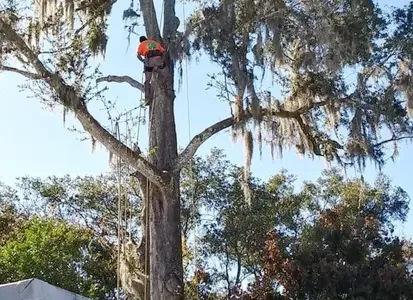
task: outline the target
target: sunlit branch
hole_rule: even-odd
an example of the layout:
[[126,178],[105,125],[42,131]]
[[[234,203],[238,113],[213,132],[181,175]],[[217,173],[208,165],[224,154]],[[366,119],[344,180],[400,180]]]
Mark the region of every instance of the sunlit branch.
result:
[[19,74],[27,78],[32,79],[39,80],[37,79],[42,79],[42,76],[38,75],[39,74],[29,72],[12,67],[7,66],[0,64],[0,70],[3,71],[7,71]]
[[125,83],[127,83],[133,87],[138,89],[143,92],[144,92],[144,85],[129,76],[122,76],[110,75],[108,76],[102,77],[97,79],[96,81],[97,83],[106,82]]
[[413,140],[413,135],[409,136],[394,137],[386,140],[384,140],[371,146],[372,148],[376,148],[388,143],[402,140],[406,139],[410,139]]

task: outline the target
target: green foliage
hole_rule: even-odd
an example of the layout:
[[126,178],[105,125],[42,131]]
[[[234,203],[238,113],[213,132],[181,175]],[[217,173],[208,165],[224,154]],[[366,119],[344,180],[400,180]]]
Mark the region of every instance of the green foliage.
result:
[[[96,178],[49,177],[46,181],[35,178],[21,178],[18,186],[19,190],[14,190],[7,186],[0,184],[0,282],[4,283],[24,279],[35,277],[69,290],[96,299],[114,299],[114,290],[116,286],[116,263],[115,248],[110,240],[115,235],[116,205],[115,187],[110,175]],[[112,220],[102,224],[98,216],[105,216],[108,220],[112,214]],[[55,219],[47,218],[54,213]]]
[[[202,253],[207,272],[211,275],[212,286],[219,286],[224,283],[228,293],[251,276],[258,276],[260,270],[259,266],[267,232],[272,230],[275,226],[292,230],[296,229],[300,223],[300,210],[306,203],[304,195],[296,195],[292,187],[293,178],[284,172],[275,176],[266,184],[255,178],[250,178],[250,185],[252,193],[252,200],[250,206],[244,201],[241,181],[243,169],[230,164],[222,153],[216,149],[206,160],[202,160],[197,164],[203,166],[201,171],[206,173],[202,195],[198,201],[202,207],[201,211],[208,212],[201,215],[202,221]],[[211,267],[208,262],[212,260],[219,260],[219,267]]]
[[[118,206],[118,193],[117,178],[112,174],[108,174],[95,177],[88,176],[71,178],[70,176],[58,177],[53,176],[43,180],[39,178],[21,178],[19,184],[20,188],[27,197],[32,198],[38,198],[36,207],[32,207],[30,202],[26,204],[28,210],[35,214],[41,211],[48,213],[54,212],[56,216],[71,223],[84,225],[95,232],[95,234],[105,238],[109,241],[117,238]],[[121,189],[124,196],[122,203],[122,208],[125,209],[125,204],[129,217],[132,212],[132,219],[123,220],[123,230],[128,230],[129,220],[135,224],[140,224],[139,213],[141,201],[139,189],[128,176],[123,182]],[[138,225],[132,226],[133,235],[137,240],[137,236]]]
[[108,38],[105,32],[106,32],[106,26],[102,26],[101,22],[100,24],[96,22],[92,22],[92,23],[86,37],[87,44],[92,53],[96,55],[101,53],[104,54],[107,46]]
[[308,221],[300,223],[300,230],[292,234],[281,229],[274,230],[267,235],[265,250],[262,259],[263,276],[255,281],[250,292],[245,295],[245,299],[268,299],[272,294],[275,298],[277,293],[273,288],[274,283],[283,288],[284,299],[409,299],[413,286],[413,278],[411,273],[412,245],[409,241],[403,240],[393,234],[394,221],[404,220],[407,212],[408,197],[404,191],[399,188],[393,188],[386,177],[380,175],[372,188],[358,180],[345,180],[336,169],[326,173],[314,184],[307,183],[303,189],[312,196],[312,209],[306,211]]
[[412,17],[413,15],[413,2],[411,2],[404,8],[398,8],[393,11],[393,15],[395,22],[397,26],[391,39],[387,43],[386,48],[391,49],[397,53],[397,54],[405,56],[408,60],[413,58],[413,42],[411,38],[413,33],[413,29],[411,25],[413,21]]
[[[251,206],[245,203],[240,181],[244,170],[229,163],[221,151],[215,149],[206,159],[197,158],[192,164],[193,180],[187,180],[188,170],[183,172],[183,211],[192,203],[189,195],[195,192],[195,207],[189,228],[189,236],[197,223],[198,257],[194,257],[195,269],[187,267],[186,284],[188,299],[226,299],[230,296],[247,299],[402,299],[413,287],[413,278],[408,270],[413,254],[410,243],[394,235],[394,225],[405,220],[408,210],[408,196],[401,188],[392,186],[390,180],[385,175],[379,175],[372,185],[358,179],[347,179],[336,169],[326,170],[316,182],[306,182],[298,192],[294,177],[285,171],[273,176],[266,183],[251,176],[250,181],[252,196]],[[247,292],[241,288],[248,282],[250,286]],[[285,291],[282,295],[274,286]]]
[[20,228],[26,219],[26,216],[18,212],[17,206],[19,199],[16,194],[16,191],[7,186],[0,182],[0,246],[4,245],[8,240],[16,235],[16,229]]
[[60,221],[33,218],[24,224],[23,228],[17,232],[15,238],[9,239],[0,248],[0,282],[5,283],[30,278],[37,278],[71,291],[77,293],[97,299],[102,299],[112,293],[115,285],[114,270],[114,263],[111,250],[103,245],[100,241],[96,239],[90,231],[70,225]]

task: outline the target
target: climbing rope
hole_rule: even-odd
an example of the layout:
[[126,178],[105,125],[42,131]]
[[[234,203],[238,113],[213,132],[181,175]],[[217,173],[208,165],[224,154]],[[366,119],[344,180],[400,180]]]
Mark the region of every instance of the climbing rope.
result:
[[149,242],[148,244],[150,231],[149,220],[149,202],[150,188],[150,184],[149,179],[147,179],[146,184],[146,196],[144,200],[145,204],[145,258],[144,269],[145,275],[144,290],[144,300],[150,300],[150,296],[147,292],[148,286],[148,280],[149,274],[148,270],[149,264]]
[[[128,218],[128,204],[129,206],[130,213],[132,212],[132,201],[129,201],[129,194],[126,190],[125,193],[125,214],[123,222],[125,222],[122,224],[125,224],[125,229],[124,240],[125,242],[127,237],[128,237],[128,241],[131,241],[132,237],[131,215],[131,213]],[[128,118],[126,121],[126,131],[128,134],[128,139],[129,137],[129,133],[131,133],[132,132],[130,127],[129,126]],[[130,167],[127,163],[126,167],[127,171],[127,174],[130,174]],[[126,142],[130,142],[127,139]],[[129,238],[128,235],[128,231],[129,233]]]
[[366,189],[366,185],[364,179],[364,177],[361,173],[360,180],[360,187],[358,203],[358,209],[361,210],[362,201],[364,201],[365,193]]
[[[145,276],[144,283],[144,300],[149,300],[150,295],[148,293],[148,280],[149,274],[148,270],[149,260],[149,242],[148,244],[149,238],[149,196],[150,184],[149,179],[146,179],[146,195],[142,195],[143,197],[145,213],[145,253],[144,272]],[[137,145],[139,145],[140,129],[141,124],[143,116],[145,115],[146,110],[143,106],[144,94],[141,90],[140,106],[139,110],[137,134],[136,141]],[[132,207],[130,210],[130,223],[132,223]],[[132,228],[130,228],[129,239],[131,239]],[[143,71],[141,82],[143,82],[144,78],[144,73]]]
[[[188,65],[188,58],[185,54],[185,63],[186,83],[186,94],[187,106],[187,110],[188,130],[188,136],[190,142],[191,136],[191,129],[190,114],[190,110],[189,91],[189,84]],[[185,1],[183,1],[183,6],[182,4],[183,10],[184,28],[184,32],[186,32],[186,27],[185,18],[186,20],[185,13]]]
[[[192,191],[191,200],[191,210],[190,214],[194,221],[194,230],[193,234],[194,246],[194,253],[195,273],[197,272],[198,266],[198,262],[197,239],[197,221],[195,220],[196,216],[196,203],[195,186],[194,186]],[[188,139],[189,143],[191,140],[191,124],[190,111],[189,88],[189,81],[188,62],[188,58],[189,57],[185,56],[185,79],[186,91],[187,113]],[[195,182],[193,168],[193,158],[189,162],[189,175],[191,183],[195,185]],[[182,3],[182,9],[184,24],[184,32],[186,32],[186,27],[185,0]],[[199,295],[198,284],[197,287],[197,299],[199,299]]]
[[[139,144],[140,129],[141,121],[142,117],[143,105],[142,105],[144,101],[144,93],[145,92],[141,91],[141,95],[139,105],[139,109],[138,124],[137,133],[136,142],[138,146]],[[144,78],[144,72],[142,72],[141,82],[143,82]]]
[[[129,201],[129,193],[125,191],[125,208],[124,219],[125,229],[124,240],[125,242],[127,237],[129,242],[132,238],[132,224],[131,226],[132,220],[132,208],[133,210],[132,200]],[[131,136],[129,135],[132,131],[128,121],[126,121],[126,131],[128,134],[128,138]],[[131,174],[131,169],[128,163],[126,166],[126,174]],[[129,218],[128,215],[128,205],[129,207]],[[128,139],[127,142],[129,142]],[[132,182],[129,183],[132,184]]]
[[[128,236],[129,225],[128,210],[128,204],[130,208],[131,206],[131,205],[128,200],[128,194],[125,190],[124,205],[124,213],[122,221],[122,226],[124,223],[125,228],[122,238],[123,242],[125,243]],[[128,135],[131,131],[129,126],[128,117],[126,117],[125,125],[126,127],[126,132]],[[127,174],[129,174],[129,165],[126,166],[126,167],[128,171]],[[129,134],[126,139],[126,143],[128,142]],[[131,234],[129,231],[129,241],[131,237]]]
[[[140,129],[142,121],[143,116],[144,118],[145,112],[146,110],[142,104],[144,99],[143,95],[143,91],[141,91],[141,95],[139,103],[138,123],[137,127],[136,146],[138,146],[139,145]],[[127,201],[125,198],[125,224],[127,224],[129,233],[128,240],[131,241],[132,239],[132,232],[133,212],[133,204],[130,200],[129,207],[129,218],[127,215],[127,210],[126,205]],[[141,81],[142,83],[144,78],[144,74],[142,71],[142,76]],[[128,168],[128,174],[130,174],[131,173],[129,167]]]
[[[133,214],[133,205],[132,201],[130,201],[129,206],[129,216],[128,220],[129,228],[129,234],[128,241],[131,241],[132,239],[132,230]],[[128,167],[128,174],[130,174],[130,170]],[[127,217],[125,214],[125,218]]]
[[[118,165],[117,163],[118,172],[117,176],[118,182],[118,240],[117,267],[117,299],[119,300],[120,298],[120,263],[121,249],[122,231],[121,227],[122,219],[121,198],[121,159],[120,155],[118,155],[117,159]],[[117,121],[115,125],[118,140],[120,141],[121,138],[120,133],[119,124]]]

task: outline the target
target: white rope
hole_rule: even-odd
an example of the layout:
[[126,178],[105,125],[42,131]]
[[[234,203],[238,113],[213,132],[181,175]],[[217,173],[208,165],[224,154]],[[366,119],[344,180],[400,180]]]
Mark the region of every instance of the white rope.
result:
[[[119,154],[118,156],[117,163],[118,171],[117,177],[118,183],[118,240],[117,267],[117,300],[120,300],[120,265],[121,247],[122,231],[121,227],[122,219],[121,198],[121,158]],[[120,142],[121,139],[119,126],[118,121],[115,125],[117,133],[117,137]]]

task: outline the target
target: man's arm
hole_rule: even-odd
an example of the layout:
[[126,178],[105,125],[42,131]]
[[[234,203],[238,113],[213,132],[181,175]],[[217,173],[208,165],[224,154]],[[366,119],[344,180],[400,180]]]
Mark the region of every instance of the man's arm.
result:
[[163,48],[162,44],[159,44],[159,49],[162,53],[164,55],[166,51],[164,47]]
[[142,44],[141,44],[137,47],[136,54],[137,58],[142,62],[144,62],[144,58],[142,56],[143,49],[142,48]]

